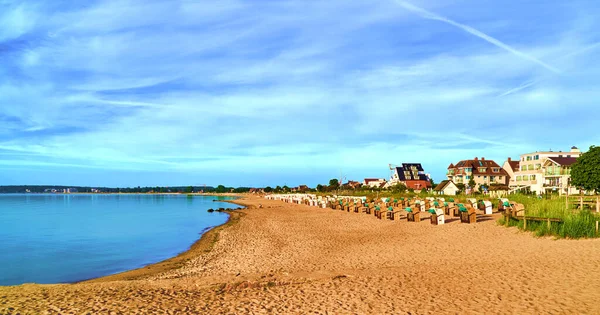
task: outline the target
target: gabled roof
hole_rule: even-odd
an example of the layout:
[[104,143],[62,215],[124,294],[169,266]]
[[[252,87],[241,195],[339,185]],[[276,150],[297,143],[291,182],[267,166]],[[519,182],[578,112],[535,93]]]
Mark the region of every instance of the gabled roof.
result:
[[577,161],[577,158],[573,157],[548,157],[548,160],[550,160],[559,165],[564,166],[569,166],[573,164]]
[[520,161],[508,161],[508,162],[510,166],[513,171],[519,171],[520,165]]
[[[473,159],[471,160],[463,160],[457,163],[454,168],[472,168],[472,175],[480,175],[501,176],[508,176],[508,173],[502,168],[493,160],[477,159]],[[497,172],[493,172],[493,168],[497,168],[500,170]],[[482,167],[486,169],[483,172],[478,169]]]
[[454,168],[455,167],[453,163],[451,163],[448,167],[448,169]]
[[445,180],[439,183],[434,189],[434,191],[441,191],[445,189],[450,183],[454,183],[450,180]]

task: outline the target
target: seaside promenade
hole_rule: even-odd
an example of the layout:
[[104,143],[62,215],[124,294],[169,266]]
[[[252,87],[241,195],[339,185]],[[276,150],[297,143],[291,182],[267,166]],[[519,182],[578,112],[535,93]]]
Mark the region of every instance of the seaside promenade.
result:
[[497,214],[475,224],[461,224],[458,220],[436,227],[424,219],[420,222],[379,220],[372,215],[312,207],[246,195],[239,203],[249,208],[242,210],[239,220],[207,236],[203,246],[196,246],[168,268],[151,268],[91,282],[69,285],[25,285],[14,287],[0,287],[0,314],[269,314],[428,314],[458,313],[563,314],[600,314],[600,240],[555,240],[551,238],[536,238],[515,228],[504,228],[496,224]]

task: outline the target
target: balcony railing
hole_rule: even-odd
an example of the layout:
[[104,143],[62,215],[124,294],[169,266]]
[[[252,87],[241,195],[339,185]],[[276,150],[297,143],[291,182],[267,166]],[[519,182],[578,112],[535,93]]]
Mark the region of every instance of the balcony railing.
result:
[[570,175],[570,170],[546,170],[545,175],[546,176],[555,176]]

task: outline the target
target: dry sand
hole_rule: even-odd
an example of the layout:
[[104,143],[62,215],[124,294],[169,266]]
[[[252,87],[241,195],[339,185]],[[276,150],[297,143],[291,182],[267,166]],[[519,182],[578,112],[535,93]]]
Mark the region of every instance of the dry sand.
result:
[[[265,313],[368,314],[510,313],[515,314],[600,314],[600,240],[555,240],[548,238],[534,238],[531,234],[495,225],[495,216],[479,216],[480,222],[470,225],[454,221],[442,226],[432,226],[426,217],[420,223],[380,220],[371,215],[350,213],[247,197],[240,202],[248,206],[239,222],[226,226],[206,237],[189,252],[159,267],[153,267],[85,283],[69,285],[28,285],[0,288],[0,314],[187,314],[202,313],[261,314]],[[255,206],[263,203],[262,210]]]

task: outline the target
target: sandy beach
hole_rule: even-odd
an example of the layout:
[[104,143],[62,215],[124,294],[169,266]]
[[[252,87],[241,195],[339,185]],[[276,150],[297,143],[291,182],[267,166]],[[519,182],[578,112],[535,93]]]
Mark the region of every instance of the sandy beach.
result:
[[495,313],[508,314],[600,314],[600,240],[555,240],[551,238],[536,238],[530,234],[496,225],[498,215],[480,216],[477,224],[461,224],[457,219],[440,226],[430,225],[427,214],[421,222],[379,220],[372,215],[353,213],[266,200],[255,196],[246,196],[237,202],[248,207],[227,224],[210,232],[189,251],[163,263],[118,275],[77,284],[61,285],[25,285],[13,287],[0,287],[0,314],[187,314],[200,313],[221,314],[433,314]]

